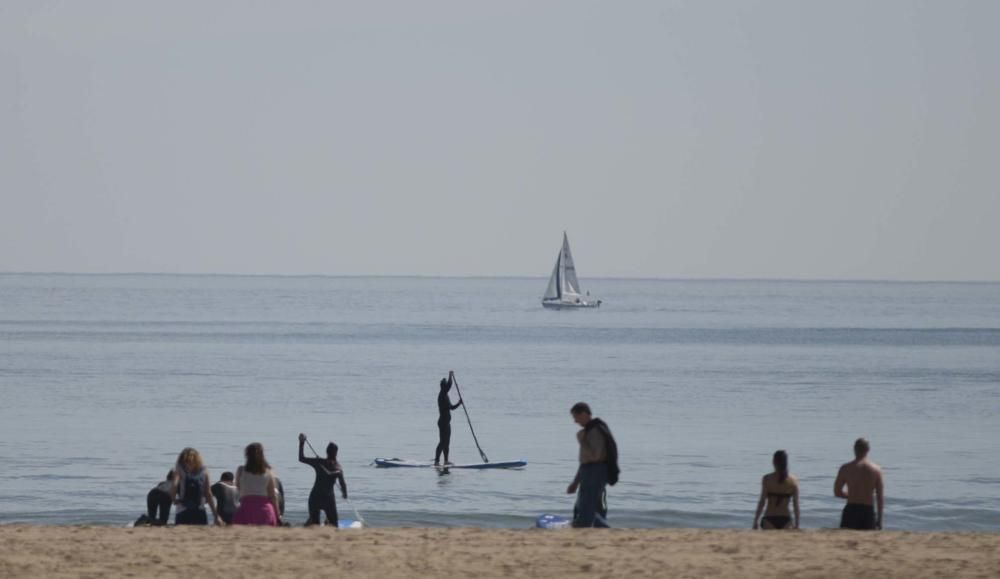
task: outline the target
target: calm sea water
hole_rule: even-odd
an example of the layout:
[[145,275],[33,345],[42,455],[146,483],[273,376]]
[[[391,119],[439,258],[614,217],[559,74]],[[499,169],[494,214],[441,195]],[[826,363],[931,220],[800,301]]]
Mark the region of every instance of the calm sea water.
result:
[[[803,526],[835,527],[841,503],[832,497],[832,479],[857,436],[868,436],[886,475],[887,527],[916,530],[1000,530],[1000,284],[858,282],[583,280],[585,287],[606,300],[600,311],[552,312],[539,307],[546,279],[345,278],[134,275],[9,275],[0,278],[0,522],[125,524],[143,511],[146,492],[165,475],[182,446],[201,450],[214,476],[240,465],[243,445],[259,440],[286,487],[290,520],[302,522],[313,470],[296,462],[297,434],[305,431],[318,447],[329,439],[338,442],[354,506],[374,525],[468,525],[526,527],[542,512],[570,514],[573,499],[563,494],[574,473],[577,448],[568,408],[582,399],[610,424],[621,447],[622,481],[609,492],[611,522],[618,527],[749,527],[761,475],[768,471],[772,451],[786,448],[802,484]],[[436,444],[436,382],[454,368],[483,448],[492,460],[527,459],[525,471],[451,472],[374,469],[375,456],[430,459]],[[453,461],[479,458],[461,410],[454,415]]]

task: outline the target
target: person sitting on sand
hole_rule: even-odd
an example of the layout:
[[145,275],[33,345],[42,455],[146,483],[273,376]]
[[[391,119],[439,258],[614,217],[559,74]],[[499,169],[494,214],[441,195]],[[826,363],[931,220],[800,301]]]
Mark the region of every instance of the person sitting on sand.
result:
[[239,467],[236,474],[236,485],[239,492],[240,504],[233,518],[233,525],[253,525],[276,526],[280,524],[280,511],[276,491],[275,479],[265,458],[262,444],[254,442],[248,445],[245,450],[246,464]]
[[172,500],[172,481],[174,477],[174,471],[170,470],[165,480],[161,482],[147,494],[147,517],[144,522],[154,525],[162,526],[168,524]]
[[[762,486],[753,524],[753,529],[799,529],[799,485],[796,477],[789,474],[787,453],[783,450],[777,450],[773,456],[774,472],[765,475],[762,479]],[[794,505],[794,521],[790,518],[789,507],[789,501]],[[763,511],[765,516],[760,518]]]
[[573,481],[567,488],[567,494],[574,494],[579,489],[573,524],[574,527],[609,527],[606,518],[606,485],[617,483],[619,474],[617,445],[606,423],[599,418],[593,417],[589,405],[580,401],[571,408],[571,414],[575,422],[583,428],[577,432],[577,439],[580,445],[579,458],[580,465]]
[[[883,514],[884,509],[883,480],[881,468],[867,458],[870,448],[868,440],[860,437],[854,444],[855,459],[841,466],[834,484],[834,496],[848,500],[842,512],[841,528],[860,530],[870,530],[881,529],[884,523]],[[873,503],[873,493],[877,501],[877,517]]]
[[239,500],[238,490],[234,483],[234,476],[232,472],[226,471],[221,476],[220,481],[211,486],[211,490],[212,494],[215,499],[220,516],[226,524],[232,524],[233,516],[238,508]]
[[210,506],[213,516],[214,525],[222,525],[210,488],[211,486],[209,474],[198,451],[190,447],[182,450],[179,455],[173,481],[173,490],[171,494],[175,497],[176,510],[175,525],[207,525],[207,516],[204,509],[206,503]]
[[343,498],[348,499],[346,484],[341,466],[337,461],[338,446],[331,441],[326,448],[327,458],[307,458],[304,454],[304,446],[307,440],[305,434],[299,433],[299,461],[314,468],[316,477],[308,501],[309,516],[306,525],[308,526],[320,524],[320,510],[324,512],[328,521],[334,526],[338,525],[338,516],[335,495],[335,485],[339,480]]
[[461,398],[456,404],[452,405],[448,394],[454,381],[454,372],[450,370],[448,378],[440,380],[440,389],[437,401],[439,410],[439,418],[437,423],[439,431],[439,443],[435,451],[434,466],[440,465],[440,459],[443,452],[445,465],[450,464],[449,459],[451,428],[451,410],[456,409],[464,403]]

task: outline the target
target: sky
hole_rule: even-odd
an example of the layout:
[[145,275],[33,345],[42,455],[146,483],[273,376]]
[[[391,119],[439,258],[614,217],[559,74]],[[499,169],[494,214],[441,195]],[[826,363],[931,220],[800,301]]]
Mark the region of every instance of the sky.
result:
[[361,275],[547,276],[567,231],[581,277],[1000,280],[1000,1],[592,1],[141,2],[6,0],[0,4],[0,272],[143,272]]

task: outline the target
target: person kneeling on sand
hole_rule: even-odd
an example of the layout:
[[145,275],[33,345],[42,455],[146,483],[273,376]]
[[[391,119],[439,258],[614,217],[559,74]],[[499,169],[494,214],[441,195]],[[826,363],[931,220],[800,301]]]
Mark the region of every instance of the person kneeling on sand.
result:
[[236,484],[240,498],[240,504],[233,518],[233,525],[255,525],[276,526],[280,525],[280,512],[276,489],[275,479],[265,458],[261,443],[252,443],[245,448],[246,463],[237,469]]
[[[753,524],[753,529],[799,529],[799,486],[797,478],[790,474],[788,470],[788,456],[784,450],[777,450],[773,456],[773,464],[775,471],[762,477],[762,486]],[[794,524],[789,511],[789,501],[794,505]],[[764,517],[760,518],[763,511]]]
[[589,405],[580,401],[571,408],[571,414],[575,422],[583,428],[577,432],[577,439],[580,445],[579,458],[580,465],[573,481],[567,488],[567,494],[574,494],[579,489],[573,524],[574,527],[607,527],[605,499],[606,485],[613,485],[617,483],[619,474],[617,445],[607,424],[599,418],[593,417]]
[[169,516],[172,503],[172,482],[174,475],[174,471],[170,470],[167,475],[167,478],[147,493],[147,515],[139,519],[136,523],[137,525],[144,524],[163,526],[167,524],[169,520]]
[[211,490],[212,494],[215,499],[220,517],[227,524],[232,524],[233,517],[238,507],[239,501],[239,496],[238,491],[234,483],[234,476],[232,472],[226,471],[220,476],[220,481],[211,486]]
[[[834,496],[848,500],[843,510],[840,528],[860,530],[873,530],[882,528],[884,521],[883,517],[884,505],[883,480],[881,468],[867,458],[870,448],[869,442],[864,438],[858,438],[854,445],[855,459],[841,466],[834,484]],[[877,517],[873,503],[873,493],[877,501]]]

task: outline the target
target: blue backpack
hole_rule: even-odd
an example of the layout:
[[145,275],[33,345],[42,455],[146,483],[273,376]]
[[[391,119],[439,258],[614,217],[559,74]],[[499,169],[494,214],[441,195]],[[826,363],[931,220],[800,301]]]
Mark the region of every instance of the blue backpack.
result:
[[203,470],[195,474],[187,473],[183,473],[182,500],[182,504],[187,508],[200,508],[202,499],[205,479],[204,471]]

